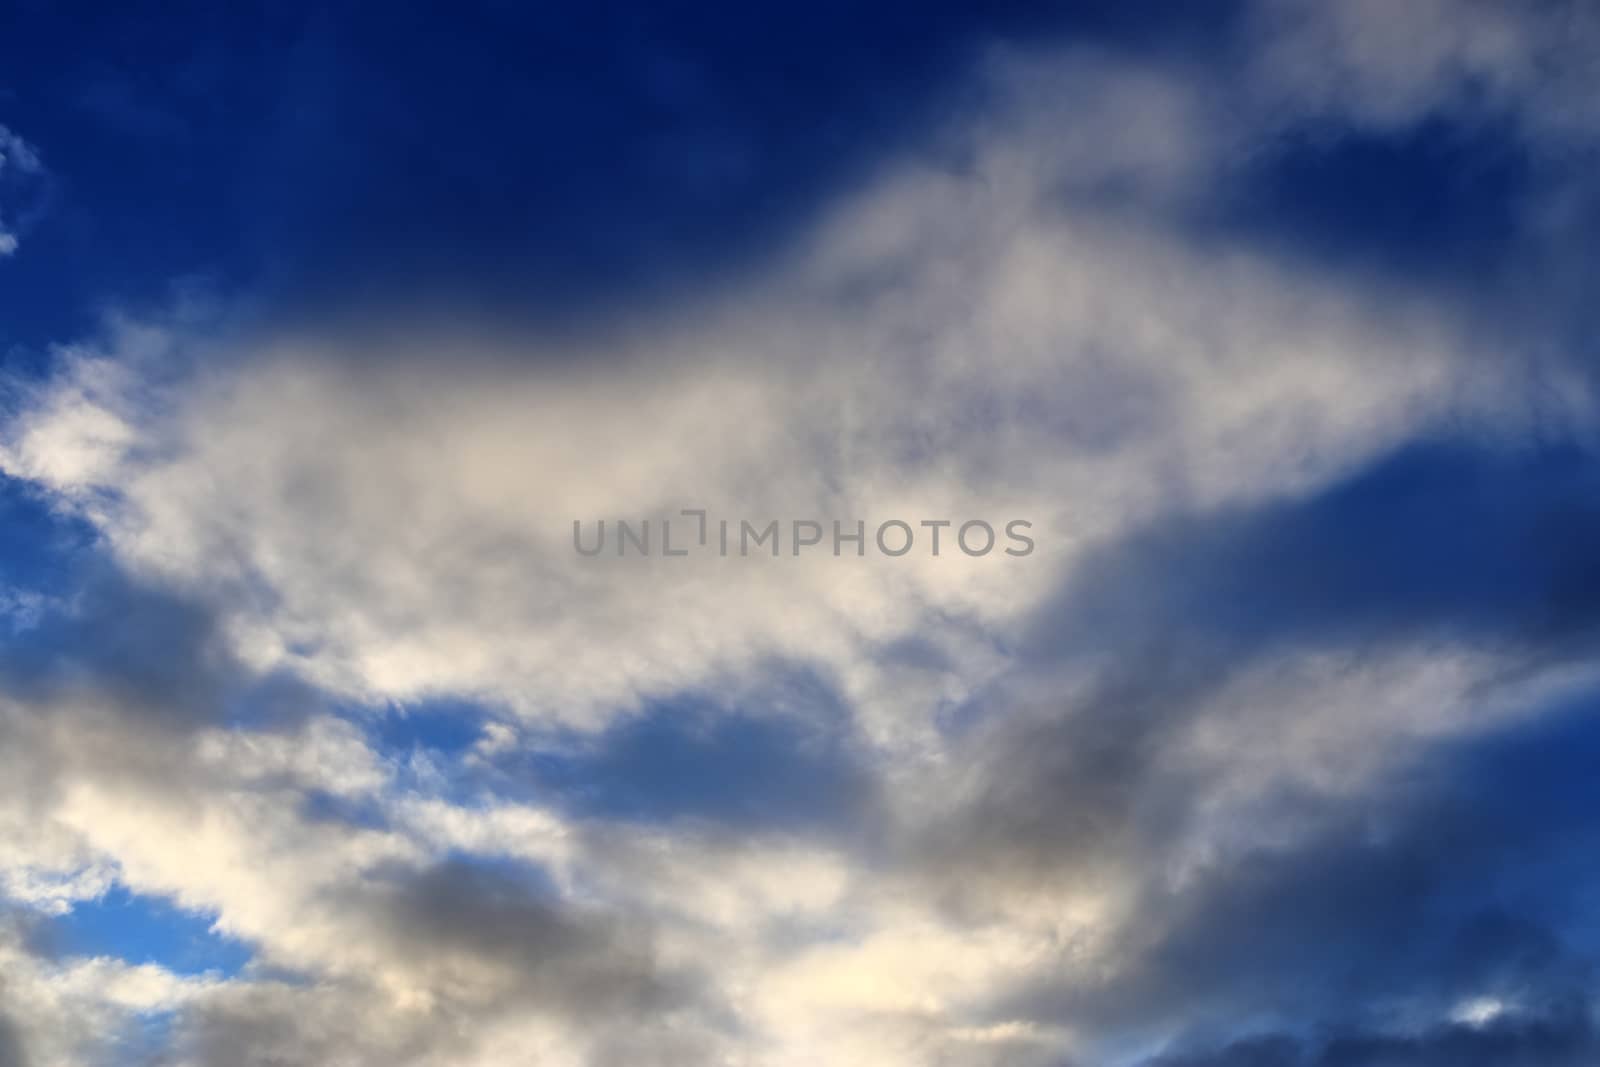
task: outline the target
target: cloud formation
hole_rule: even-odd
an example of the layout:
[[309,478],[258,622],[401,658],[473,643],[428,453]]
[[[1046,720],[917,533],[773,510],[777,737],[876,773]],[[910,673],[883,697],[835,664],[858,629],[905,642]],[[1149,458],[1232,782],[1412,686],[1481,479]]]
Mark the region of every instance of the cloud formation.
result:
[[[601,323],[552,327],[392,304],[352,316],[276,318],[226,295],[122,314],[51,352],[45,374],[14,374],[0,441],[8,509],[44,560],[7,573],[0,625],[0,1064],[744,1065],[1258,1067],[1586,1062],[1594,1056],[1593,825],[1596,421],[1579,333],[1588,313],[1562,290],[1588,224],[1583,162],[1595,151],[1593,19],[1574,5],[1528,8],[1443,0],[1416,5],[1253,3],[1190,49],[1053,40],[962,49],[948,116],[919,123],[835,183],[743,268]],[[572,521],[677,519],[687,507],[735,518],[1031,520],[1033,555],[584,557],[571,544]],[[50,931],[113,890],[175,907],[250,956],[235,972],[63,948]],[[727,119],[728,142],[658,159],[682,182],[737,197],[744,122]],[[1485,157],[1485,180],[1460,180],[1449,208],[1407,230],[1426,197],[1397,183]],[[1405,207],[1380,226],[1318,198],[1350,176]],[[653,73],[680,102],[711,90],[665,60]],[[332,69],[308,37],[304,74]],[[1488,196],[1494,225],[1458,216]]]

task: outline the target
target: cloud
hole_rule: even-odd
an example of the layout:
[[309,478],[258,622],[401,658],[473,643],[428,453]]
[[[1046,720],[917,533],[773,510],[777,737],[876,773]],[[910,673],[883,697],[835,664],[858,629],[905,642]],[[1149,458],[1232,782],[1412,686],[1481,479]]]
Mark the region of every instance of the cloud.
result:
[[1399,127],[1436,111],[1461,109],[1508,110],[1539,132],[1592,137],[1599,117],[1585,88],[1593,83],[1594,71],[1585,59],[1600,29],[1592,11],[1578,3],[1555,3],[1516,9],[1474,0],[1430,0],[1400,8],[1370,0],[1325,9],[1288,0],[1273,0],[1252,6],[1258,46],[1254,55],[1266,83],[1278,87],[1298,108],[1351,116],[1364,123]]
[[[35,149],[5,126],[0,124],[0,188],[8,191],[20,185],[24,186],[37,180],[43,172],[43,166]],[[19,245],[18,235],[5,221],[4,217],[0,215],[0,259],[14,255]]]
[[1380,1064],[1431,1067],[1435,1065],[1480,1065],[1518,1063],[1560,1065],[1589,1063],[1600,1043],[1591,1020],[1580,1012],[1567,1012],[1550,1017],[1537,1017],[1481,1026],[1457,1025],[1436,1028],[1419,1034],[1371,1032],[1337,1033],[1317,1042],[1302,1042],[1292,1037],[1266,1036],[1239,1041],[1215,1052],[1192,1055],[1164,1056],[1150,1062],[1150,1067],[1375,1067]]
[[[229,605],[224,626],[248,662],[294,669],[352,700],[415,699],[465,692],[534,718],[597,726],[622,706],[733,678],[763,662],[819,663],[851,702],[889,706],[898,692],[960,701],[995,662],[971,634],[1016,625],[1080,549],[1180,497],[1202,507],[1296,488],[1351,466],[1429,419],[1521,417],[1488,408],[1494,380],[1456,374],[1470,344],[1438,310],[1280,266],[1243,249],[1221,260],[1138,221],[1114,222],[1054,199],[1087,151],[1040,157],[1007,127],[977,133],[984,168],[969,176],[912,161],[851,201],[782,269],[696,313],[549,368],[541,355],[496,338],[400,339],[378,354],[286,339],[236,356],[163,397],[100,388],[127,368],[88,352],[11,430],[7,469],[46,482],[97,520],[124,566]],[[570,546],[572,520],[675,515],[686,506],[737,517],[1028,518],[1045,539],[1030,560],[656,560],[632,566],[579,559]],[[952,664],[940,671],[876,653],[916,637]],[[444,342],[459,356],[449,371],[427,357]],[[179,331],[166,345],[181,353],[197,344]],[[1145,122],[1147,108],[1135,91],[1125,99]],[[1109,161],[1090,157],[1097,184]]]
[[[76,539],[0,648],[0,889],[30,916],[63,914],[116,888],[166,900],[250,951],[238,974],[184,977],[161,965],[40,953],[16,926],[0,946],[11,1042],[40,1064],[155,1055],[172,1064],[869,1064],[1373,1064],[1576,1059],[1590,1052],[1590,824],[1592,666],[1593,412],[1563,306],[1519,338],[1540,359],[1510,357],[1463,284],[1327,253],[1281,220],[1230,216],[1314,124],[1375,138],[1488,113],[1543,161],[1587,137],[1580,71],[1547,16],[1432,3],[1404,13],[1256,5],[1237,87],[1204,65],[1085,46],[984,51],[959,115],[879,157],[745,273],[607,328],[543,332],[387,309],[383,323],[129,317],[55,354],[51,376],[18,387],[0,433],[0,467]],[[1031,520],[1034,555],[582,557],[572,549],[572,520],[679,518],[699,506],[716,518]],[[686,184],[738,182],[738,159],[712,145],[694,159]],[[1551,237],[1528,213],[1506,210],[1503,252],[1515,256]],[[1424,38],[1422,62],[1406,67],[1381,31],[1400,18]],[[678,94],[701,91],[670,66],[656,73]]]
[[27,1067],[28,1061],[25,1057],[22,1044],[14,1026],[8,1019],[0,1022],[0,1064],[4,1067]]

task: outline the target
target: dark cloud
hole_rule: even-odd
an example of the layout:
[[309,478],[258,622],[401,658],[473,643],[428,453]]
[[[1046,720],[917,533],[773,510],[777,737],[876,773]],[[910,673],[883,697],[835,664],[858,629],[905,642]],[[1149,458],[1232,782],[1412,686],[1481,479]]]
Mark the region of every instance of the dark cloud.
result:
[[377,918],[381,934],[410,966],[445,977],[440,988],[448,988],[455,968],[493,967],[489,987],[521,1008],[586,1019],[660,1013],[683,1006],[690,1000],[685,977],[668,972],[657,964],[650,928],[639,920],[587,912],[561,900],[536,872],[522,866],[447,860],[418,872],[401,872],[353,890],[361,911]]
[[203,1062],[253,1066],[317,1062],[406,1064],[479,1054],[479,1042],[497,1021],[542,1017],[566,1028],[592,1050],[586,1061],[597,1065],[626,1062],[671,1067],[706,1061],[709,1037],[694,1024],[726,1015],[701,977],[661,964],[644,917],[611,915],[561,899],[538,871],[519,864],[451,859],[420,869],[378,871],[362,883],[331,890],[329,900],[346,918],[348,933],[431,994],[429,1002],[396,1016],[390,994],[379,984],[352,979],[236,988],[187,1009],[179,1019],[173,1047],[190,1051]]
[[1419,1034],[1353,1031],[1307,1039],[1284,1035],[1267,1035],[1239,1041],[1214,1051],[1160,1056],[1147,1062],[1145,1067],[1575,1067],[1594,1063],[1600,1056],[1600,1033],[1590,1016],[1575,1008],[1555,1015],[1496,1019],[1484,1025],[1459,1024],[1430,1028]]
[[[1028,652],[1035,674],[1026,687],[993,694],[951,762],[954,806],[907,836],[902,859],[952,915],[981,924],[1006,890],[1040,884],[1133,895],[1138,921],[1098,974],[1085,975],[1068,952],[1058,974],[1033,977],[995,996],[994,1018],[1056,1018],[1100,1032],[1149,1032],[1266,1017],[1350,1027],[1374,1025],[1362,1006],[1408,1003],[1441,1016],[1463,999],[1494,993],[1537,1013],[1562,1010],[1593,981],[1592,948],[1570,935],[1595,919],[1580,890],[1600,877],[1600,809],[1586,787],[1600,744],[1589,705],[1536,709],[1531,723],[1394,755],[1397,762],[1358,796],[1330,795],[1286,770],[1258,805],[1295,830],[1282,845],[1224,848],[1179,879],[1162,874],[1196,831],[1196,806],[1231,785],[1229,764],[1203,768],[1169,758],[1182,737],[1239,671],[1293,650],[1343,650],[1358,665],[1375,649],[1413,644],[1492,648],[1530,666],[1577,661],[1591,645],[1600,612],[1600,467],[1584,450],[1557,445],[1507,453],[1465,443],[1412,445],[1317,493],[1251,507],[1165,520],[1088,556],[1037,623]],[[1107,663],[1086,697],[1052,697],[1059,662]],[[1264,1064],[1302,1062],[1280,1042],[1235,1050]]]
[[22,1038],[15,1024],[7,1017],[0,1015],[0,1067],[28,1067],[29,1062],[25,1054]]
[[426,1026],[418,1027],[414,1017],[402,1026],[393,1019],[372,1016],[372,1002],[332,986],[316,989],[270,985],[215,998],[182,1013],[175,1028],[173,1046],[201,1064],[227,1064],[242,1067],[297,1067],[302,1064],[342,1062],[362,1065],[401,1065],[416,1062],[442,1037]]
[[990,718],[959,747],[948,775],[960,805],[910,838],[908,861],[936,882],[952,907],[982,915],[988,883],[1025,884],[1031,881],[1084,889],[1148,847],[1158,831],[1170,837],[1176,822],[1167,806],[1183,803],[1185,783],[1151,781],[1179,711],[1188,708],[1204,684],[1182,669],[1155,663],[1108,677],[1093,696],[1072,708],[1049,704],[986,711]]
[[[1279,808],[1304,812],[1306,827],[1292,844],[1225,851],[1181,880],[1145,877],[1134,904],[1142,922],[1120,949],[1109,980],[1086,980],[1065,962],[1060,974],[1001,998],[1001,1016],[1060,1017],[1102,1029],[1226,1026],[1241,1017],[1305,1021],[1333,1027],[1367,1025],[1400,1004],[1440,1017],[1468,1000],[1489,995],[1536,1015],[1564,1011],[1584,998],[1595,977],[1594,949],[1570,932],[1587,928],[1597,916],[1584,890],[1600,875],[1600,801],[1587,786],[1600,749],[1600,733],[1590,703],[1533,722],[1428,751],[1389,775],[1359,801],[1324,800],[1286,785]],[[1277,1055],[1253,1046],[1237,1055]],[[1326,1062],[1382,1063],[1358,1058]],[[1042,849],[1036,833],[1024,839]]]
[[[1299,498],[1164,519],[1087,555],[1036,620],[1023,646],[1037,677],[1025,692],[992,694],[963,750],[978,792],[970,809],[935,835],[935,847],[993,851],[979,866],[998,869],[1032,855],[1052,866],[1116,846],[1116,839],[1172,824],[1192,791],[1193,782],[1150,780],[1173,737],[1237,671],[1289,650],[1339,648],[1361,653],[1395,641],[1453,640],[1514,650],[1531,662],[1574,658],[1590,645],[1600,612],[1600,461],[1571,447],[1532,448],[1508,454],[1462,443],[1409,445],[1330,487]],[[1110,660],[1091,694],[1068,706],[1050,694],[1056,664]]]

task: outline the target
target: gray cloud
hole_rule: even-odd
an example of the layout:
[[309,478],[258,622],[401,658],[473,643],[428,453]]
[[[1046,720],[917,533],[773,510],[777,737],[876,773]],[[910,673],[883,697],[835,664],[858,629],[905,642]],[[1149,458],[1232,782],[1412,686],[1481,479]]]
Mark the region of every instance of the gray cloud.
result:
[[29,1062],[25,1054],[22,1039],[15,1024],[8,1018],[0,1015],[0,1067],[28,1067]]
[[667,975],[656,960],[648,927],[622,917],[579,914],[530,882],[505,871],[459,862],[448,862],[366,884],[348,904],[357,912],[377,915],[381,934],[392,941],[394,951],[411,959],[421,970],[441,975],[441,987],[448,989],[462,967],[462,987],[469,995],[478,988],[479,969],[487,967],[481,986],[492,1004],[509,998],[527,1010],[549,1010],[591,1021],[661,1014],[682,1006],[690,989],[683,977]]

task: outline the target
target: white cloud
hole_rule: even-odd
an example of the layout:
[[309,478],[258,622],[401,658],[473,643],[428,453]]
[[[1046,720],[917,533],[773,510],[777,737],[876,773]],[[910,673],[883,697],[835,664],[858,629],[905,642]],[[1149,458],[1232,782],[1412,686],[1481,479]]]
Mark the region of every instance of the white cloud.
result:
[[[205,728],[155,735],[105,693],[11,699],[0,712],[0,888],[28,909],[59,912],[117,882],[203,913],[305,983],[270,980],[263,965],[225,982],[94,960],[49,964],[6,941],[6,1011],[20,1019],[38,1063],[83,1062],[63,1021],[77,1011],[101,1035],[130,1013],[178,1011],[191,1062],[500,1063],[1019,1064],[1101,1052],[1093,1029],[995,1006],[1007,988],[1046,976],[1106,987],[1153,930],[1140,894],[1229,857],[1292,844],[1315,818],[1276,807],[1285,781],[1331,803],[1360,793],[1416,748],[1510,720],[1577,682],[1558,668],[1516,674],[1513,656],[1455,641],[1400,643],[1355,665],[1337,646],[1272,655],[1225,679],[1164,733],[1142,784],[1183,794],[1183,816],[1154,831],[1114,782],[1071,847],[1018,868],[939,867],[950,828],[1000,833],[1016,723],[1085,724],[1108,665],[1069,657],[1041,671],[1017,641],[1088,550],[1170,513],[1256,503],[1315,488],[1435,424],[1499,431],[1532,418],[1457,307],[1426,294],[1195,235],[1182,213],[1226,174],[1234,154],[1294,116],[1334,108],[1387,124],[1445,105],[1463,79],[1534,100],[1528,24],[1490,10],[1426,4],[1392,16],[1369,4],[1262,16],[1273,36],[1252,67],[1272,114],[1234,115],[1218,85],[1093,55],[991,57],[985,76],[996,113],[941,134],[967,151],[960,168],[915,153],[889,162],[774,263],[706,302],[600,342],[421,333],[398,345],[342,336],[260,340],[218,352],[194,324],[119,326],[103,344],[62,352],[62,372],[5,425],[0,466],[93,521],[116,560],[140,579],[216,610],[228,646],[251,670],[295,673],[332,697],[376,707],[441,695],[483,700],[506,712],[453,767],[396,766],[353,725],[314,708],[296,726]],[[883,796],[861,839],[679,821],[652,827],[572,816],[547,798],[452,794],[446,771],[488,771],[567,726],[591,737],[652,699],[699,693],[775,716],[814,713],[817,690],[785,683],[792,668],[816,673],[836,693]],[[1040,545],[1034,557],[583,560],[571,550],[571,520],[672,515],[689,506],[736,518],[1029,518]],[[460,916],[428,913],[429,873],[461,857],[526,864],[549,878],[548,899],[487,891],[475,902],[516,912],[493,938]],[[1014,717],[953,732],[950,715],[975,701]],[[1413,21],[1422,61],[1391,43],[1389,18]],[[312,797],[377,813],[370,821],[318,815]],[[540,971],[545,948],[568,970]]]
[[[154,401],[142,388],[120,402],[112,380],[131,371],[88,355],[10,429],[5,468],[85,503],[130,569],[218,603],[239,651],[258,667],[286,666],[351,699],[377,702],[461,693],[508,705],[530,720],[597,726],[637,701],[694,687],[725,686],[774,661],[818,668],[862,712],[861,728],[884,744],[928,744],[929,712],[964,699],[1004,667],[992,641],[1020,623],[1085,545],[1173,507],[1205,507],[1305,488],[1435,420],[1482,413],[1498,397],[1494,378],[1461,372],[1472,345],[1446,314],[1403,293],[1364,289],[1240,249],[1201,248],[1147,220],[1111,219],[1058,193],[1090,149],[1035,151],[1037,119],[980,127],[978,164],[963,174],[909,160],[845,203],[793,257],[708,306],[598,351],[552,353],[495,339],[417,337],[405,351],[374,353],[313,342],[282,342],[232,358]],[[1034,556],[756,559],[583,560],[571,548],[572,520],[673,515],[687,506],[738,519],[1029,518],[1040,546]],[[1193,140],[1187,119],[1131,93],[1132,122],[1156,142]],[[940,667],[898,663],[883,651],[913,637],[940,651]],[[1135,154],[1142,169],[1190,171],[1199,148]],[[1050,108],[1028,92],[1023,112],[1046,115]],[[167,342],[180,351],[204,342],[178,333]],[[447,340],[452,362],[426,359]]]

